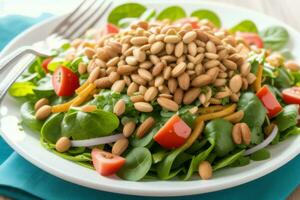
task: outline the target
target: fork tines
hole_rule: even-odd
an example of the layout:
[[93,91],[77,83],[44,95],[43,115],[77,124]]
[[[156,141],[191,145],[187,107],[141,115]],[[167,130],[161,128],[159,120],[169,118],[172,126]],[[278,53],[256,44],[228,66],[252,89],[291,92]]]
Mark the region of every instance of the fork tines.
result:
[[112,3],[111,1],[107,0],[83,0],[76,9],[65,18],[55,29],[52,33],[54,34],[61,35],[66,38],[73,39],[81,36],[89,29],[96,25],[110,7]]

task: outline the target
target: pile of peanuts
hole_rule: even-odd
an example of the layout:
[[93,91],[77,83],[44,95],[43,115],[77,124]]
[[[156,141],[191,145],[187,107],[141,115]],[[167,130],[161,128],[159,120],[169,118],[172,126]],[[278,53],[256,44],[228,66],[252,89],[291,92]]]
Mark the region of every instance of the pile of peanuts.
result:
[[[249,47],[224,30],[217,29],[210,24],[202,24],[199,29],[193,29],[189,23],[180,27],[176,25],[165,22],[156,22],[150,23],[143,21],[131,25],[130,29],[120,31],[120,33],[104,36],[92,41],[85,41],[81,39],[77,39],[72,42],[72,46],[79,51],[83,52],[90,60],[88,64],[80,63],[78,71],[81,74],[89,73],[88,81],[93,83],[99,88],[109,88],[116,92],[126,92],[134,104],[135,109],[141,112],[152,112],[153,108],[150,102],[155,101],[163,108],[170,111],[177,111],[182,104],[188,105],[199,99],[202,106],[207,107],[212,104],[221,104],[223,98],[229,98],[233,102],[238,102],[241,90],[245,90],[255,81],[256,76],[250,72],[250,64],[246,61],[249,51]],[[117,115],[121,115],[125,110],[126,104],[121,101],[114,110]]]

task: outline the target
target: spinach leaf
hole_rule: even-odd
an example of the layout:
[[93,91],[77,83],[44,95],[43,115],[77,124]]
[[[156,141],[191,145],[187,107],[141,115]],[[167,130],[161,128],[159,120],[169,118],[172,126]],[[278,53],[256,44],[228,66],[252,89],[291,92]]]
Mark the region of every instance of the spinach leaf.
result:
[[42,121],[36,119],[35,116],[34,104],[30,102],[26,102],[21,106],[20,111],[21,116],[22,120],[22,123],[31,129],[36,131],[40,131],[41,127],[42,127],[43,123]]
[[293,76],[288,72],[286,68],[282,67],[278,67],[277,69],[276,67],[276,72],[274,72],[278,75],[277,76],[275,79],[275,86],[279,88],[287,88],[293,85],[294,81]]
[[286,60],[290,60],[294,59],[294,55],[293,54],[290,50],[285,48],[286,49],[282,49],[280,52],[280,53],[285,59]]
[[180,8],[182,7],[176,6],[171,6],[167,8],[166,8],[160,12],[156,18],[157,20],[161,20],[168,19],[172,22],[173,22],[179,19],[186,17],[186,13],[185,13],[184,9]]
[[279,50],[284,47],[287,43],[289,39],[289,35],[287,31],[284,27],[278,26],[272,26],[263,30],[260,34],[264,42],[264,46],[265,48],[269,48],[273,50]]
[[241,156],[241,157],[231,164],[230,167],[240,167],[248,165],[250,162],[250,158],[247,156]]
[[64,117],[64,113],[58,113],[49,117],[45,122],[41,130],[41,133],[44,139],[48,142],[55,144],[57,141],[61,136],[61,123]]
[[249,127],[251,131],[251,143],[254,144],[258,144],[262,142],[263,138],[262,128],[261,128],[264,122],[266,114],[266,110],[261,102],[255,94],[251,92],[247,92],[243,94],[242,94],[238,103],[238,110],[243,110],[244,112],[244,116],[241,122],[245,122]]
[[152,163],[152,159],[150,151],[146,148],[142,147],[138,147],[133,149],[125,156],[126,161],[125,165],[120,170],[117,175],[126,180],[135,181],[137,181],[141,179],[147,174],[151,167]]
[[185,178],[184,176],[184,180],[189,180],[195,171],[197,171],[198,168],[200,163],[201,162],[205,160],[206,160],[206,159],[214,148],[215,144],[213,142],[209,148],[204,151],[203,151],[196,156],[193,157],[189,167],[188,172],[187,171]]
[[221,26],[221,21],[218,15],[212,11],[204,9],[200,9],[202,10],[197,10],[192,13],[191,16],[196,17],[201,20],[202,19],[206,19],[213,23],[216,27],[220,28]]
[[296,125],[297,123],[298,110],[298,106],[294,105],[291,104],[284,107],[282,112],[276,117],[274,122],[276,123],[280,132],[281,132],[291,127]]
[[101,110],[97,110],[89,113],[78,111],[74,111],[70,112],[65,115],[61,125],[61,132],[62,136],[65,136],[77,140],[87,139],[111,135],[115,129],[117,129],[119,125],[119,121],[118,117],[114,114],[110,112],[106,112]]
[[9,94],[14,97],[25,97],[30,95],[34,95],[33,88],[34,90],[35,86],[32,82],[15,82],[9,89]]
[[192,154],[196,154],[196,152],[199,152],[202,147],[207,144],[207,140],[206,139],[202,139],[200,140],[196,140],[186,152]]
[[179,154],[174,161],[174,162],[171,169],[174,170],[172,169],[177,169],[181,167],[182,167],[183,164],[189,160],[192,159],[193,156],[192,155],[185,152],[183,152]]
[[52,76],[48,75],[44,77],[37,82],[37,86],[33,89],[34,92],[38,98],[49,97],[55,94],[54,91],[53,85],[52,84],[51,77]]
[[108,22],[113,24],[118,25],[118,23],[121,19],[126,18],[137,18],[141,16],[146,10],[146,7],[140,4],[136,3],[125,3],[127,4],[123,4],[116,7],[111,11],[108,17]]
[[257,27],[253,21],[249,20],[245,20],[241,22],[234,26],[230,29],[229,30],[230,33],[241,32],[250,32],[257,33],[258,31]]
[[154,140],[153,139],[154,136],[158,131],[160,127],[157,127],[157,126],[153,128],[148,134],[141,138],[133,137],[131,138],[130,143],[133,147],[147,147],[145,146],[149,147],[153,144]]
[[161,161],[166,157],[168,153],[167,151],[162,149],[162,150],[159,151],[153,154],[152,155],[152,159],[154,164],[159,163]]
[[257,151],[250,155],[250,159],[256,161],[266,160],[267,159],[271,157],[269,156],[271,156],[269,151],[265,148],[264,148],[262,149],[261,149]]
[[230,165],[240,158],[243,154],[245,150],[242,150],[234,154],[230,155],[229,155],[226,157],[216,162],[213,166],[213,171],[215,171]]
[[300,133],[300,128],[296,126],[292,127],[286,130],[282,133],[281,132],[281,137],[280,139],[281,141],[284,140],[293,135],[299,135]]
[[209,141],[213,141],[215,142],[215,146],[214,150],[217,155],[217,156],[221,157],[226,155],[230,152],[235,149],[235,144],[233,143],[231,134],[233,125],[228,121],[223,119],[216,119],[207,123],[207,124],[204,131],[205,136]]

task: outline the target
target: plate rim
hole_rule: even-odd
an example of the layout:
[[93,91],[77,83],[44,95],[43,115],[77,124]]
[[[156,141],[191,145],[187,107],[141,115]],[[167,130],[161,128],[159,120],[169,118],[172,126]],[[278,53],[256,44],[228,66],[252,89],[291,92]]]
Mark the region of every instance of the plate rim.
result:
[[[2,134],[2,136],[7,143],[20,155],[30,162],[35,166],[55,176],[63,179],[72,183],[80,185],[98,190],[106,191],[115,193],[135,195],[142,196],[176,196],[191,195],[200,194],[196,187],[189,190],[180,191],[167,190],[163,191],[159,190],[152,190],[152,191],[139,189],[139,190],[134,189],[128,190],[128,188],[120,187],[116,185],[112,186],[104,184],[95,184],[78,179],[51,168],[44,163],[35,158],[24,151],[16,144],[7,137],[6,134]],[[261,177],[279,168],[298,155],[300,150],[300,146],[299,149],[294,149],[285,157],[282,156],[275,160],[272,167],[264,167],[261,171],[254,173],[248,175],[244,177],[226,184],[219,184],[214,187],[208,188],[205,193],[216,191],[229,188],[243,184],[251,181]],[[0,56],[5,55],[12,50],[12,46],[29,33],[57,20],[62,20],[64,15],[60,16],[55,16],[50,18],[27,29],[18,35],[5,46],[1,52]],[[194,2],[190,0],[185,1],[189,4],[202,5],[200,4],[223,6],[227,8],[238,9],[244,10],[248,12],[252,12],[254,14],[258,14],[268,18],[272,18],[278,25],[280,24],[285,26],[297,33],[300,37],[300,33],[292,27],[275,18],[259,12],[246,8],[234,5],[231,5],[219,2],[212,2],[205,0],[198,2]],[[166,5],[172,5],[178,2],[183,2],[183,0],[177,0],[170,3],[166,2],[160,3]],[[145,1],[138,1],[141,3],[146,3],[151,1],[147,0]],[[154,0],[155,3],[160,1]],[[2,102],[0,106],[2,106]]]

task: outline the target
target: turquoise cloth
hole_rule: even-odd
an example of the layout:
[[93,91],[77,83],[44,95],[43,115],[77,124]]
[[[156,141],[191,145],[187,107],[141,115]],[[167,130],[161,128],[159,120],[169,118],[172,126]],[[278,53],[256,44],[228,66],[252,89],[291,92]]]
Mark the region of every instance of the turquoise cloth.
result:
[[[87,199],[91,200],[95,199],[108,199],[106,200],[119,199],[125,200],[127,199],[140,200],[161,199],[152,197],[143,197],[115,194],[91,189],[67,182],[51,175],[41,170],[25,160],[11,149],[0,137],[0,195],[8,196],[14,199],[29,200],[41,199],[54,200],[69,199],[76,200]],[[283,200],[293,191],[300,181],[300,155],[279,169],[261,178],[246,184],[229,189],[205,194],[181,197],[165,198],[163,199],[188,200],[196,199],[211,200],[219,199],[226,200],[254,200]],[[4,18],[0,18],[0,49],[14,36],[29,26],[46,17],[42,16],[34,19],[20,16],[9,16]],[[14,27],[9,25],[14,23]]]

